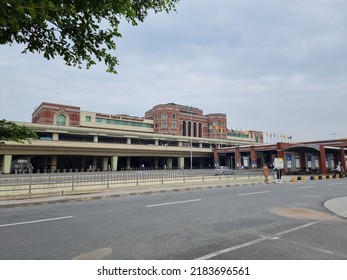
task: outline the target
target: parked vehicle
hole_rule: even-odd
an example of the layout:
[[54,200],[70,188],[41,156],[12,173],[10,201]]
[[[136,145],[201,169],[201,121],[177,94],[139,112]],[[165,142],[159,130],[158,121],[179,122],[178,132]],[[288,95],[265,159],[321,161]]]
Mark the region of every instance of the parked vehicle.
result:
[[215,170],[215,175],[232,175],[234,174],[234,170],[233,170],[227,166],[218,166],[220,167],[216,167]]

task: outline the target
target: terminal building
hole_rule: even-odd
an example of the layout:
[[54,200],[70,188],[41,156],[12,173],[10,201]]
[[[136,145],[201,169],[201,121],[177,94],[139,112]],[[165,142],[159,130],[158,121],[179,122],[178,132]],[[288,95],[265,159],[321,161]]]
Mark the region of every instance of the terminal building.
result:
[[33,111],[31,123],[17,122],[17,124],[26,126],[36,132],[38,139],[25,144],[12,142],[5,142],[0,149],[0,173],[47,172],[115,171],[119,170],[158,169],[211,168],[217,165],[225,165],[234,169],[241,168],[261,168],[264,163],[271,165],[276,157],[284,158],[284,171],[288,173],[303,172],[329,172],[339,161],[346,170],[346,163],[345,149],[347,145],[347,139],[342,139],[316,142],[264,144],[263,132],[251,130],[245,132],[228,129],[227,115],[223,113],[210,113],[205,115],[199,108],[172,103],[156,105],[145,113],[144,117],[131,116],[124,114],[82,111],[81,107],[43,102]]
[[157,169],[210,168],[214,166],[213,149],[220,147],[227,147],[244,144],[260,144],[262,140],[262,132],[253,132],[246,135],[228,135],[226,114],[219,113],[204,115],[201,109],[171,103],[158,105],[145,113],[145,117],[139,117],[122,114],[82,111],[80,107],[67,105],[43,102],[33,111],[31,123],[16,123],[28,127],[37,133],[38,139],[30,143],[23,144],[12,142],[6,142],[0,150],[0,161],[2,173],[22,172],[30,166],[36,172],[61,172],[95,170],[134,170],[143,166],[147,169]]

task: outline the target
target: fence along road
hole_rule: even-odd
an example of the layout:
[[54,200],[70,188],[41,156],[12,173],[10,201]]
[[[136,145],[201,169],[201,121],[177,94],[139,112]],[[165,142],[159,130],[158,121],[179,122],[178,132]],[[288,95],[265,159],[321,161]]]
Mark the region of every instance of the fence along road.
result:
[[44,194],[71,193],[108,190],[108,189],[135,186],[145,186],[157,184],[171,184],[205,182],[232,181],[238,179],[260,179],[263,172],[259,169],[236,170],[233,175],[215,175],[214,169],[195,169],[191,170],[159,170],[99,172],[63,173],[40,173],[0,175],[0,197],[34,195]]

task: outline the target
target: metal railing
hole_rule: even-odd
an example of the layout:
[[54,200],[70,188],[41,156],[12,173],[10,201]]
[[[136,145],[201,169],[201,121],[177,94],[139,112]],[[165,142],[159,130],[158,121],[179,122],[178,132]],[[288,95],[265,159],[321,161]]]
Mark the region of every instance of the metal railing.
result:
[[155,170],[133,171],[94,172],[33,173],[25,174],[16,174],[0,175],[0,195],[4,195],[5,192],[10,192],[14,195],[18,192],[30,194],[30,193],[43,191],[46,192],[63,190],[70,191],[74,191],[80,189],[88,190],[88,188],[93,189],[99,188],[104,189],[130,184],[138,186],[144,185],[150,183],[166,184],[172,182],[181,182],[183,183],[197,181],[207,181],[230,180],[242,178],[260,178],[263,172],[259,169],[254,169],[236,170],[234,174],[226,175],[215,175],[214,169],[194,169],[192,170],[186,169],[184,170]]

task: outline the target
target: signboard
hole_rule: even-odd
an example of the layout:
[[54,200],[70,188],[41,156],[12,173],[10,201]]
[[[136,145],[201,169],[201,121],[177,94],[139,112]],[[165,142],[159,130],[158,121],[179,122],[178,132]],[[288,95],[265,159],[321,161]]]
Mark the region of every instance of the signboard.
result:
[[243,166],[248,167],[249,166],[248,161],[248,157],[243,157]]
[[275,158],[274,161],[274,168],[279,169],[283,169],[284,167],[284,162],[283,158]]

